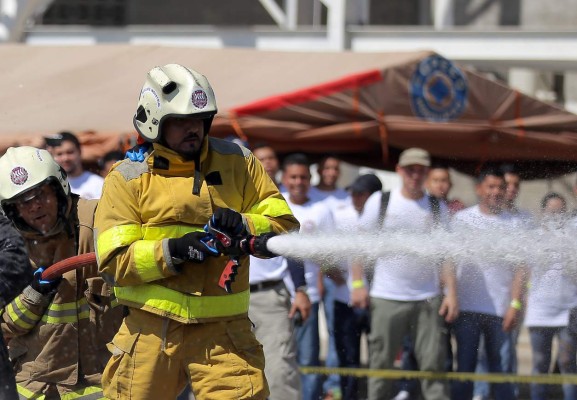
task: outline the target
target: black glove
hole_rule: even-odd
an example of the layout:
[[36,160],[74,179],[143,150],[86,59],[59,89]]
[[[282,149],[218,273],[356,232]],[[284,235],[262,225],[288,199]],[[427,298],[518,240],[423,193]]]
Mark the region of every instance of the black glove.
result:
[[42,273],[44,270],[44,268],[39,268],[34,272],[33,281],[29,284],[35,291],[45,296],[50,296],[56,293],[59,285],[62,281],[62,277],[59,277],[50,281],[42,279]]
[[197,263],[202,263],[207,256],[219,256],[219,251],[209,245],[207,242],[212,238],[205,232],[190,232],[179,238],[168,239],[168,246],[171,257],[185,261],[189,261]]
[[244,236],[246,235],[246,230],[243,219],[241,214],[236,211],[229,208],[220,208],[215,212],[211,218],[210,225],[214,228],[233,238],[233,237]]
[[268,240],[276,235],[276,233],[270,232],[265,234],[257,236],[249,236],[244,243],[243,248],[244,252],[257,257],[262,258],[270,258],[277,257],[278,254],[273,253],[267,248],[267,244]]

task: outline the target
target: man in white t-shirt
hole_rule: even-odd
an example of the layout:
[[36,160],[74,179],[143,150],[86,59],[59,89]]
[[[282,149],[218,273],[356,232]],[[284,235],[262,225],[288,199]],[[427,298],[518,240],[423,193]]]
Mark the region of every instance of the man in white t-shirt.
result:
[[100,199],[104,180],[101,176],[84,170],[82,163],[80,142],[76,136],[70,132],[61,132],[59,134],[45,138],[46,148],[51,154],[57,163],[64,169],[67,174],[72,192],[86,199]]
[[[391,369],[406,335],[411,338],[420,370],[442,372],[445,368],[447,337],[445,322],[452,322],[458,313],[454,270],[451,264],[435,258],[430,259],[411,254],[397,254],[379,258],[374,266],[370,265],[364,267],[375,268],[370,291],[371,331],[369,338],[369,368],[374,369]],[[431,163],[429,153],[422,149],[410,148],[401,153],[396,169],[402,180],[402,187],[391,192],[383,219],[381,215],[383,192],[376,192],[367,200],[359,224],[365,229],[380,232],[402,232],[423,234],[448,224],[448,210],[444,202],[435,203],[425,192],[423,186]],[[365,308],[368,304],[368,292],[362,281],[363,267],[362,263],[355,263],[353,270],[353,289],[351,295],[352,305]],[[421,389],[425,400],[441,400],[449,399],[447,383],[441,380],[421,380]],[[368,378],[368,400],[392,398],[393,381],[379,378]]]
[[[576,221],[567,220],[567,205],[564,197],[554,192],[546,194],[541,202],[542,216],[539,233],[543,241],[552,246],[550,251],[546,252],[547,256],[531,262],[530,284],[528,289],[526,313],[523,324],[528,328],[532,351],[532,374],[548,374],[552,363],[553,341],[555,337],[558,345],[557,360],[552,364],[558,367],[561,374],[577,374],[576,354],[577,350],[577,336],[575,332],[575,319],[571,312],[577,305],[577,282],[571,260],[567,253],[566,235],[571,233],[569,225]],[[551,398],[552,392],[550,385],[531,383],[531,398],[535,400],[545,400]],[[577,399],[577,385],[566,383],[563,387],[564,399]]]
[[[300,376],[296,357],[297,353],[293,318],[298,310],[305,321],[308,317],[311,305],[306,292],[306,284],[303,266],[291,263],[284,257],[265,259],[250,256],[249,282],[251,294],[250,298],[249,317],[253,323],[255,336],[262,343],[266,361],[265,368],[265,373],[269,387],[271,399],[280,400],[301,400],[301,387]],[[274,150],[269,145],[255,145],[252,151],[255,156],[263,165],[267,173],[275,183],[279,167],[278,159]],[[296,288],[294,299],[291,304],[291,294],[283,281],[288,278],[292,280],[292,286]]]
[[[513,369],[513,353],[511,349],[514,345],[512,331],[518,324],[521,316],[523,293],[526,284],[527,272],[524,266],[508,261],[505,254],[494,256],[488,255],[483,259],[468,259],[463,256],[458,261],[457,275],[459,304],[461,311],[453,326],[457,343],[457,372],[474,372],[477,362],[479,342],[482,336],[485,341],[489,372],[504,373],[511,373]],[[477,179],[476,192],[479,200],[478,204],[457,213],[453,219],[453,230],[458,234],[462,231],[464,235],[488,239],[502,235],[514,235],[519,225],[516,217],[504,210],[506,185],[503,173],[499,168],[488,168],[481,171]],[[452,389],[453,398],[466,400],[473,398],[473,381],[454,381]],[[515,399],[514,387],[511,383],[493,384],[493,393],[496,400],[506,400]]]
[[[334,225],[331,211],[323,203],[314,201],[309,198],[310,180],[310,165],[307,157],[303,154],[296,153],[287,156],[284,160],[283,165],[282,182],[288,193],[287,203],[300,224],[300,234],[305,235],[312,235],[322,232],[333,232]],[[320,276],[320,265],[312,260],[305,260],[305,276],[308,296],[312,304],[309,318],[296,330],[298,354],[297,359],[300,366],[320,366],[319,358],[320,344],[318,320],[320,296],[319,290]],[[301,377],[303,400],[318,400],[322,393],[322,387],[321,376],[316,374],[303,374]]]
[[[512,164],[507,163],[501,165],[499,168],[504,177],[506,186],[504,206],[503,210],[511,214],[519,228],[528,228],[534,225],[533,216],[528,210],[522,209],[517,206],[517,199],[520,191],[521,177],[517,168]],[[482,381],[476,381],[474,384],[474,400],[488,400],[490,396],[490,392],[489,383]],[[489,371],[485,348],[485,343],[482,338],[479,347],[479,357],[475,373],[485,374]],[[512,331],[513,342],[511,358],[513,361],[512,372],[517,373],[517,366],[516,345],[520,331],[520,322],[517,327]],[[515,388],[516,394],[518,391],[517,386]]]

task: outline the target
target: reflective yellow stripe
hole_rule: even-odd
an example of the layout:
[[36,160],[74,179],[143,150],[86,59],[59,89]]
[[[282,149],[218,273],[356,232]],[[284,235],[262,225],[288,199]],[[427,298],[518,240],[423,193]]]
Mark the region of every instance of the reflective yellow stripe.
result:
[[32,324],[23,320],[22,315],[17,313],[15,307],[14,309],[12,304],[10,304],[7,308],[7,310],[8,314],[14,323],[18,326],[24,329],[30,329],[34,327],[34,324]]
[[114,291],[119,302],[125,304],[132,306],[137,305],[144,308],[161,311],[185,321],[197,319],[231,316],[242,314],[248,312],[249,300],[250,294],[248,290],[238,293],[219,296],[195,296],[182,293],[162,286],[151,284],[143,284],[143,285],[120,287],[115,287]]
[[33,328],[42,316],[34,314],[33,312],[26,308],[26,307],[18,296],[13,303],[9,304],[6,309],[10,317],[15,324],[20,327],[25,329],[29,329]]
[[20,297],[15,297],[15,302],[18,308],[23,315],[30,319],[34,321],[38,320],[40,316],[34,313],[25,306]]
[[283,198],[278,198],[270,197],[265,199],[251,208],[250,213],[254,214],[265,215],[272,217],[277,217],[285,215],[292,215],[290,208],[286,202]]
[[150,240],[140,240],[134,244],[134,262],[136,271],[143,282],[148,282],[160,279],[164,277],[157,265],[154,250],[156,241]]
[[202,227],[197,227],[186,225],[177,225],[155,226],[151,227],[136,225],[121,225],[107,230],[98,235],[97,242],[97,249],[99,256],[107,254],[121,247],[127,246],[139,240],[160,240],[166,238],[177,238],[182,236],[187,233],[195,231],[202,231]]
[[80,320],[89,318],[90,308],[86,298],[82,298],[76,302],[72,302],[57,304],[51,303],[48,309],[42,317],[43,322],[52,324],[71,323],[77,322]]
[[87,300],[86,298],[82,298],[75,302],[59,303],[51,303],[48,310],[57,312],[71,310],[76,310],[82,306],[82,305],[87,304]]
[[60,400],[72,400],[76,399],[87,400],[94,400],[105,399],[101,388],[96,386],[92,386],[84,388],[78,390],[60,395]]
[[104,255],[112,253],[120,247],[124,247],[134,243],[134,250],[133,248],[135,271],[143,282],[148,282],[164,278],[161,270],[157,264],[155,256],[155,242],[165,238],[180,237],[189,232],[202,230],[201,228],[184,225],[173,225],[149,227],[142,227],[139,225],[122,225],[108,230],[99,235],[97,242],[97,246],[100,260]]
[[86,319],[89,317],[89,313],[85,313],[81,314],[76,314],[68,316],[55,317],[51,316],[45,315],[42,317],[42,321],[48,324],[60,324],[73,323],[77,322],[82,319]]
[[271,230],[271,225],[269,219],[261,215],[253,214],[244,214],[248,217],[249,217],[253,224],[255,229],[255,234],[258,235],[272,231]]
[[254,205],[246,215],[246,216],[250,218],[254,225],[257,235],[270,232],[271,228],[269,219],[265,216],[274,217],[278,217],[284,215],[292,215],[290,208],[284,199],[274,198],[268,198]]
[[17,385],[17,390],[19,395],[19,399],[23,400],[30,399],[37,399],[41,400],[45,399],[45,395],[41,394],[36,394],[25,388],[19,385]]
[[118,248],[130,245],[133,242],[142,238],[141,225],[120,225],[107,230],[99,234],[97,240],[97,251],[100,257]]
[[187,225],[165,225],[167,226],[142,227],[143,235],[142,239],[149,240],[160,240],[166,238],[177,238],[181,237],[187,233],[197,231],[202,231],[204,228]]
[[[92,386],[84,388],[72,392],[61,394],[60,397],[61,400],[73,400],[77,399],[84,400],[95,400],[106,399],[103,395],[102,389],[97,386]],[[36,399],[40,400],[45,399],[45,395],[41,394],[36,394],[29,390],[17,384],[17,390],[19,394],[19,399],[25,400],[30,399]]]

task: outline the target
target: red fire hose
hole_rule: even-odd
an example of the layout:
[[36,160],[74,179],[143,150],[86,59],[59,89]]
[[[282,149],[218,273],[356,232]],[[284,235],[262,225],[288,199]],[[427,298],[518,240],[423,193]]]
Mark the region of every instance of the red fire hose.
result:
[[96,262],[96,256],[94,252],[74,256],[60,261],[47,268],[42,272],[42,280],[52,280],[60,276],[69,271],[93,264]]

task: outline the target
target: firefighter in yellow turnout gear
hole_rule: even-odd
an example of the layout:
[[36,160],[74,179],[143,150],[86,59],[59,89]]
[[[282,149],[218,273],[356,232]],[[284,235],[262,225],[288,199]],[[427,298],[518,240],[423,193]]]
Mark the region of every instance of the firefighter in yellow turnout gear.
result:
[[[107,361],[106,346],[120,325],[122,318],[122,307],[117,307],[111,290],[97,274],[97,265],[93,265],[67,272],[59,280],[43,281],[37,272],[33,281],[19,296],[6,306],[2,315],[2,333],[8,343],[10,357],[14,365],[19,399],[102,399],[101,376]],[[24,238],[34,268],[46,267],[73,256],[95,251],[92,227],[96,202],[82,199],[71,193],[66,174],[46,150],[23,146],[9,149],[0,159],[0,202],[6,215]]]
[[251,323],[247,315],[249,302],[248,255],[241,255],[238,272],[230,294],[219,286],[219,279],[229,259],[226,254],[215,254],[207,245],[208,235],[203,229],[210,218],[213,226],[232,236],[248,234],[281,233],[298,228],[298,224],[285,201],[256,158],[246,149],[234,143],[208,137],[211,122],[217,111],[213,90],[204,76],[181,65],[169,64],[149,71],[133,121],[141,137],[151,144],[143,162],[124,160],[114,167],[106,178],[95,221],[100,271],[105,280],[115,286],[115,293],[119,302],[127,306],[129,311],[118,333],[109,345],[112,356],[103,375],[104,394],[110,399],[174,399],[189,382],[197,399],[264,399],[268,396],[262,348],[251,331]]

